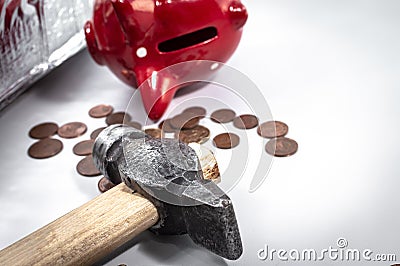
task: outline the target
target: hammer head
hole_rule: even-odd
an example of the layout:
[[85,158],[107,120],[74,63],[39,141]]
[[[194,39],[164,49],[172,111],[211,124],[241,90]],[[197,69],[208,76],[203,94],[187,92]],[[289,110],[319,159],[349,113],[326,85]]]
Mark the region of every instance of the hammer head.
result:
[[242,253],[242,245],[239,231],[231,199],[212,181],[204,179],[199,160],[194,150],[184,143],[173,139],[154,139],[137,129],[121,125],[115,125],[107,128],[96,139],[93,150],[93,157],[96,165],[104,175],[114,183],[124,182],[127,186],[148,198],[158,209],[160,220],[150,230],[157,234],[188,234],[195,243],[206,248],[220,256],[233,260],[238,259]]

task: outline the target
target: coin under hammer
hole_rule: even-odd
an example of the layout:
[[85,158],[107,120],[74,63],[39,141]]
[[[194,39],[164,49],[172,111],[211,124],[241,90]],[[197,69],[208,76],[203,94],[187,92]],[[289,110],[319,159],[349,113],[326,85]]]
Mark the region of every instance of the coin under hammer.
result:
[[210,117],[211,120],[217,123],[227,123],[233,121],[233,120],[236,116],[236,114],[233,110],[227,109],[221,109],[213,112]]
[[292,139],[284,137],[280,137],[278,138],[272,139],[268,141],[265,147],[267,153],[274,156],[279,157],[285,157],[290,156],[296,153],[298,149],[298,145],[296,141]]
[[208,128],[204,127],[205,126],[198,125],[192,129],[182,130],[183,131],[178,131],[175,133],[175,137],[182,141],[182,142],[189,143],[195,142],[200,144],[204,143],[208,140],[210,136],[210,132]]
[[213,142],[216,147],[222,149],[228,149],[236,147],[239,144],[240,140],[239,136],[233,133],[222,133],[224,134],[220,134],[215,137],[214,136]]
[[257,129],[257,133],[262,137],[267,138],[272,138],[281,137],[285,136],[288,132],[288,127],[285,123],[278,121],[268,121],[259,125]]
[[96,140],[97,136],[107,127],[103,127],[99,128],[95,130],[91,133],[90,138],[94,140],[95,138]]
[[124,112],[115,112],[117,113],[113,113],[107,116],[106,120],[106,124],[108,125],[119,124],[124,124],[122,123],[131,121],[131,116],[128,114]]
[[193,117],[192,114],[187,115],[183,113],[172,118],[169,122],[172,127],[176,129],[191,129],[195,127],[199,124],[199,117]]
[[199,117],[200,119],[205,117],[206,113],[206,109],[202,107],[196,106],[192,107],[190,107],[184,110],[182,113],[185,113],[192,114],[193,117]]
[[63,138],[75,138],[82,135],[87,131],[87,127],[84,123],[78,122],[70,122],[72,123],[68,123],[62,126],[58,129],[58,135]]
[[158,126],[158,128],[167,133],[172,133],[178,131],[172,127],[170,123],[171,119],[165,119],[165,120],[161,122]]
[[250,129],[255,127],[258,126],[258,119],[256,116],[248,114],[244,114],[246,115],[241,115],[235,118],[234,117],[233,123],[236,128],[243,129]]
[[147,128],[149,129],[145,129],[145,133],[148,135],[149,135],[154,138],[161,138],[162,136],[162,131],[160,129],[156,128]]
[[58,127],[59,126],[55,123],[51,122],[45,122],[47,123],[42,123],[35,126],[29,131],[29,135],[31,138],[38,139],[43,139],[51,136],[57,133]]
[[142,125],[138,122],[134,121],[130,121],[128,122],[124,122],[124,124],[130,127],[132,127],[140,130],[142,129]]
[[57,154],[63,149],[63,145],[61,141],[56,139],[48,138],[37,141],[29,147],[28,151],[28,155],[33,158],[38,159],[42,159],[49,158],[56,155]]
[[115,186],[115,184],[114,184],[106,178],[104,177],[103,177],[99,180],[98,184],[98,188],[101,193],[103,193],[109,190]]
[[76,168],[78,173],[84,176],[86,176],[91,177],[100,175],[100,171],[98,170],[94,164],[93,159],[94,158],[90,155],[83,159],[78,163]]
[[113,111],[113,107],[109,105],[104,104],[100,104],[100,105],[95,106],[90,109],[89,112],[89,116],[93,117],[94,118],[100,118],[105,117],[112,113]]
[[82,141],[76,144],[73,148],[73,153],[80,156],[84,156],[92,154],[92,152],[94,141],[93,139],[89,140]]

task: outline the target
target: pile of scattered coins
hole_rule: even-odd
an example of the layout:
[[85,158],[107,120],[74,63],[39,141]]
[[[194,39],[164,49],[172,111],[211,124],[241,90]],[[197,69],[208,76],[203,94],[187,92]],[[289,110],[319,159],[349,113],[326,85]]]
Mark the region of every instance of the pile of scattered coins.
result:
[[[237,116],[233,110],[227,109],[221,109],[213,112],[210,116],[210,120],[217,123],[228,123],[233,122],[234,127],[245,130],[252,129],[257,127],[257,132],[259,136],[270,139],[266,144],[265,149],[268,154],[278,157],[283,157],[290,156],[296,153],[298,148],[297,142],[291,139],[284,137],[288,132],[288,127],[285,123],[278,121],[269,121],[259,124],[259,120],[255,115],[247,114]],[[175,133],[175,137],[186,143],[195,142],[202,144],[208,140],[211,132],[206,127],[199,125],[199,120],[206,116],[206,110],[201,107],[192,107],[185,110],[180,114],[162,121],[158,126],[161,131],[157,131],[154,129],[148,129],[144,132],[154,137],[162,137],[164,132],[169,133]],[[240,137],[236,134],[232,132],[228,132],[217,135],[213,139],[213,145],[221,149],[229,149],[238,146],[240,142]]]
[[[28,155],[33,158],[38,159],[50,158],[61,152],[63,148],[63,144],[61,140],[52,137],[57,134],[60,138],[69,139],[76,138],[83,135],[87,132],[87,126],[81,122],[70,122],[60,127],[55,123],[51,122],[47,122],[34,126],[29,132],[29,137],[40,140],[32,144],[28,150]],[[86,156],[77,164],[76,169],[79,174],[90,177],[97,176],[101,174],[93,163],[92,152],[94,141],[100,133],[105,127],[101,127],[93,131],[90,135],[90,139],[79,142],[73,148],[73,154],[80,156]],[[106,118],[104,122],[108,125],[125,123],[126,124],[138,128],[142,127],[139,122],[130,121],[130,115],[123,112],[119,112],[113,113],[114,109],[111,105],[102,104],[94,107],[89,110],[89,116],[93,118]],[[103,177],[98,181],[98,187],[101,192],[105,192],[114,186],[109,180]]]
[[[259,120],[256,116],[249,114],[237,116],[233,110],[227,109],[221,109],[213,112],[210,116],[210,120],[216,123],[228,123],[233,122],[234,127],[243,130],[253,129],[257,126],[257,132],[259,136],[270,139],[266,144],[265,149],[268,154],[279,157],[283,157],[292,155],[297,152],[298,146],[297,142],[284,136],[288,133],[288,127],[285,123],[278,121],[269,121],[259,124]],[[183,142],[188,143],[196,142],[202,144],[208,141],[210,137],[210,130],[204,126],[199,125],[200,120],[206,117],[206,109],[202,107],[191,107],[186,109],[181,113],[165,120],[158,124],[158,128],[148,128],[144,129],[145,133],[155,138],[161,138],[169,134]],[[29,132],[29,137],[40,140],[30,146],[28,153],[30,157],[38,159],[48,158],[57,155],[63,148],[63,142],[52,137],[56,134],[61,138],[70,139],[81,136],[86,133],[87,127],[84,123],[78,122],[71,122],[59,127],[56,123],[48,122],[34,126]],[[92,152],[94,141],[100,133],[106,127],[101,127],[91,132],[89,140],[85,140],[78,143],[73,147],[73,154],[80,156],[85,156],[76,166],[77,172],[84,176],[98,176],[101,174],[93,163]],[[105,104],[101,104],[91,108],[88,113],[91,118],[105,118],[105,122],[108,126],[115,124],[124,124],[142,130],[142,126],[139,122],[131,121],[131,117],[128,113],[122,112],[115,112],[112,106]],[[239,145],[240,141],[240,137],[232,132],[227,132],[218,135],[213,138],[213,145],[218,148],[223,149],[230,149]],[[107,179],[103,177],[98,181],[98,187],[101,192],[105,192],[115,186]]]
[[272,139],[265,145],[266,152],[277,157],[283,157],[290,156],[296,153],[298,148],[298,145],[296,141],[286,137],[284,137],[288,132],[288,127],[285,123],[278,121],[269,121],[261,124],[257,129],[257,133],[262,137]]
[[87,126],[80,122],[74,122],[68,123],[60,127],[56,123],[48,122],[37,125],[30,130],[29,137],[40,140],[36,142],[29,148],[28,153],[32,158],[41,159],[48,158],[57,155],[63,149],[63,145],[61,141],[57,139],[52,138],[53,135],[58,134],[62,138],[74,138],[83,135],[87,130]]

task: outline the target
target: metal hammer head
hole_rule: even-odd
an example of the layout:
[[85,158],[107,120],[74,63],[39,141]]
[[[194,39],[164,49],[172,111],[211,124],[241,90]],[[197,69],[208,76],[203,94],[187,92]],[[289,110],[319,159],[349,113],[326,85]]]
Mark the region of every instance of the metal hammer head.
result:
[[229,197],[212,181],[204,179],[198,158],[194,150],[184,143],[173,139],[155,139],[136,129],[121,125],[115,125],[107,128],[96,139],[93,150],[93,157],[96,165],[105,176],[115,183],[124,182],[128,186],[148,198],[158,209],[160,221],[150,230],[157,234],[188,234],[195,243],[206,248],[220,256],[233,260],[238,259],[242,253],[242,243],[232,203]]

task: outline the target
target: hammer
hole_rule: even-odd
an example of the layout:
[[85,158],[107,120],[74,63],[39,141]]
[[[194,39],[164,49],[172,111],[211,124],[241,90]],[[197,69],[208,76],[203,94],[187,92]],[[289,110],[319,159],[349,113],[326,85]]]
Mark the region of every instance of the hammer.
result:
[[95,164],[105,177],[115,183],[121,183],[112,189],[0,251],[0,265],[89,265],[97,262],[116,249],[147,229],[158,235],[175,235],[188,234],[194,243],[205,248],[218,255],[231,260],[237,260],[242,254],[241,239],[231,200],[215,183],[204,178],[202,167],[195,151],[186,144],[174,139],[155,139],[134,128],[121,125],[114,125],[103,130],[96,140],[93,149],[93,156]]

